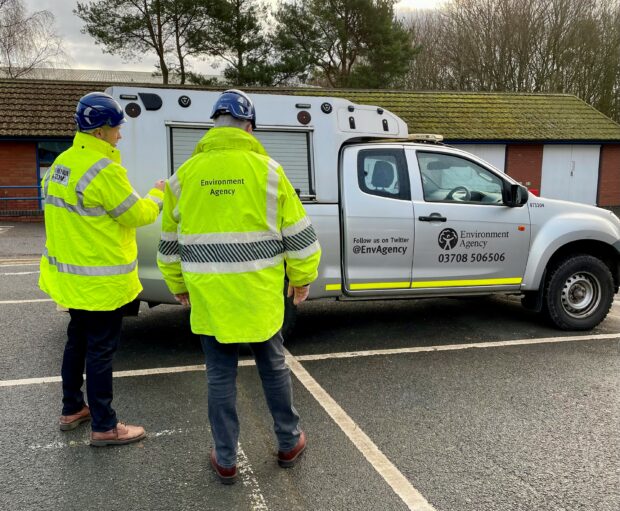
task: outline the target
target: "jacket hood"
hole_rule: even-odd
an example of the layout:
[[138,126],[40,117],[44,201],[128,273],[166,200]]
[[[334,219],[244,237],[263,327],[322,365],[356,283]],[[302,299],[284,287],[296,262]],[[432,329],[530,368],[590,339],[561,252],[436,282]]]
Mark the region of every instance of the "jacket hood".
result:
[[213,150],[226,150],[226,149],[251,151],[263,155],[268,156],[267,152],[259,141],[251,134],[239,128],[229,127],[211,128],[201,139],[198,143],[192,155],[193,156],[201,152],[205,152]]

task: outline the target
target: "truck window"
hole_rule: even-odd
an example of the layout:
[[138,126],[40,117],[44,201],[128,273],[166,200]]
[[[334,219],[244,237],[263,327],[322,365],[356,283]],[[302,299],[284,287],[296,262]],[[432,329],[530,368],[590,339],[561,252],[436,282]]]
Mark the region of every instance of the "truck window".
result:
[[[314,191],[311,176],[310,151],[310,134],[306,131],[288,131],[276,130],[270,131],[261,129],[252,133],[263,145],[269,156],[281,164],[293,187],[300,190],[301,195],[314,195]],[[197,143],[207,131],[208,127],[180,127],[172,126],[170,131],[172,174],[190,157]]]
[[398,149],[373,149],[369,150],[361,150],[358,155],[358,183],[361,190],[368,194],[397,199],[410,200],[410,189],[406,163],[403,150]]
[[421,177],[425,202],[464,202],[480,204],[502,204],[502,180],[490,171],[467,159],[452,155],[439,153],[418,151],[417,156]]

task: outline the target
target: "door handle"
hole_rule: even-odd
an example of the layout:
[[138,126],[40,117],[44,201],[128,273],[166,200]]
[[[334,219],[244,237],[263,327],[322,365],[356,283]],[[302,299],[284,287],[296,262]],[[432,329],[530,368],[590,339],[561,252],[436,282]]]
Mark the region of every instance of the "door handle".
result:
[[429,216],[420,216],[418,217],[419,221],[432,222],[446,222],[447,218],[438,213],[433,213]]

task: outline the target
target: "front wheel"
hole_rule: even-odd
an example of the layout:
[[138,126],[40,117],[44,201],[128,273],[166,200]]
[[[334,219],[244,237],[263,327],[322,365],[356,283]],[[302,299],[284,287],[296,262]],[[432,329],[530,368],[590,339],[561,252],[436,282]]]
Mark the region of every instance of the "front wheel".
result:
[[555,326],[563,330],[590,330],[604,320],[612,305],[614,294],[614,283],[612,275],[606,264],[598,258],[588,255],[576,255],[561,262],[551,268],[545,287],[544,304],[545,312]]

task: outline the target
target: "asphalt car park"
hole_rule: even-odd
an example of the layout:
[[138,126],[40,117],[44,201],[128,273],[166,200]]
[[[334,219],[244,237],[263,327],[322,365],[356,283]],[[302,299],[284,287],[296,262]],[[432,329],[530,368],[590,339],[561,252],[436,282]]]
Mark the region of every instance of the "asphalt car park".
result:
[[208,463],[211,440],[207,417],[205,372],[199,342],[189,329],[188,310],[176,306],[142,307],[139,317],[125,319],[122,344],[115,361],[115,407],[121,420],[144,425],[150,434],[143,442],[125,447],[98,449],[88,446],[88,426],[64,434],[56,428],[60,405],[60,366],[68,318],[37,289],[36,253],[42,240],[36,227],[0,230],[0,509],[78,509],[393,510],[406,509],[448,511],[515,510],[577,510],[616,511],[620,504],[620,303],[615,304],[608,319],[590,333],[560,332],[520,306],[516,298],[437,299],[418,301],[360,302],[308,302],[301,307],[294,336],[287,341],[296,402],[308,440],[308,450],[294,469],[280,470],[275,460],[275,443],[258,376],[247,351],[239,368],[238,400],[241,423],[239,482],[231,487],[220,485]]

